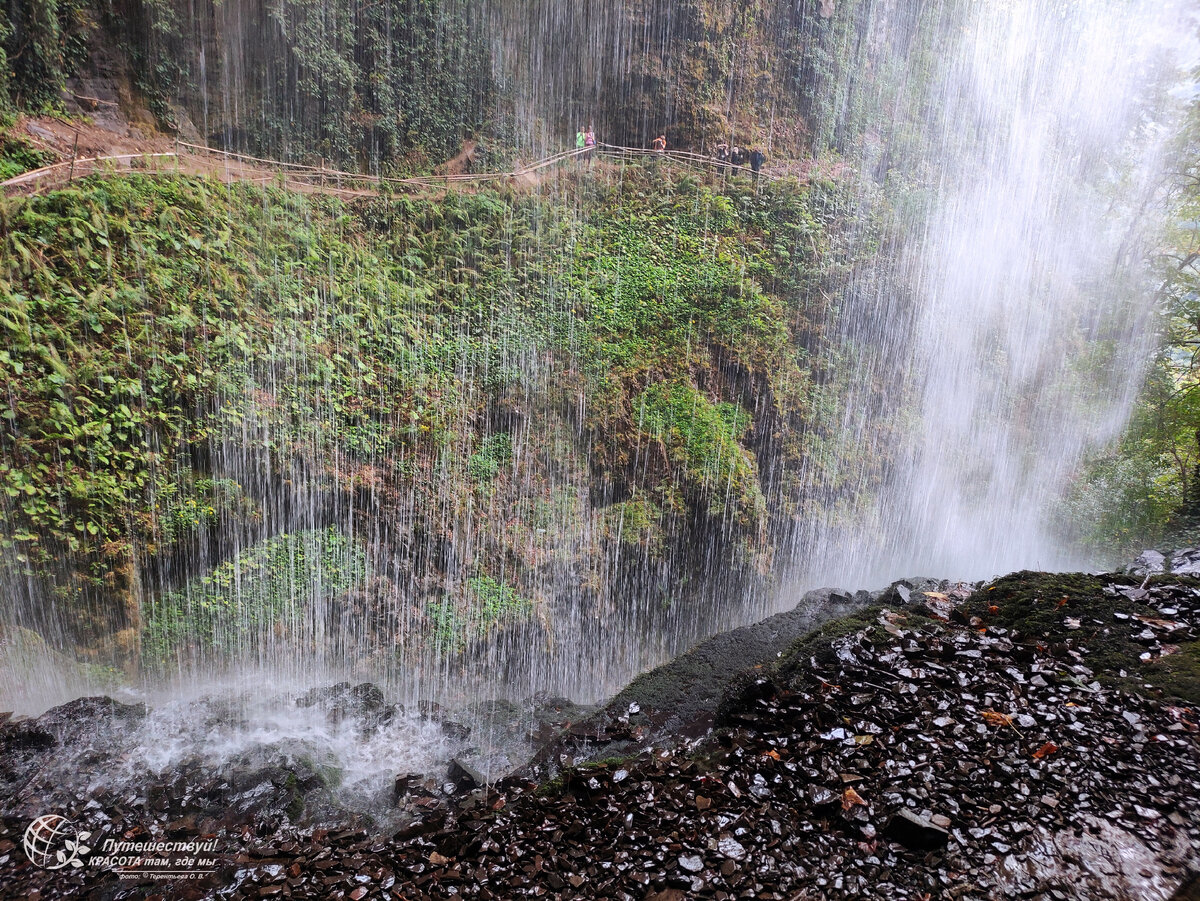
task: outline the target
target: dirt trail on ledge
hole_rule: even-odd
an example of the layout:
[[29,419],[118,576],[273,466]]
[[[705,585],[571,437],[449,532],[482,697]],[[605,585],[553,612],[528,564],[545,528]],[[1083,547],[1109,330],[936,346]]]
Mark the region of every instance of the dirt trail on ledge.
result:
[[[540,183],[549,169],[565,163],[578,165],[580,157],[591,153],[602,159],[588,161],[602,165],[619,164],[645,156],[704,173],[723,169],[737,175],[750,175],[748,167],[724,167],[713,158],[684,151],[655,152],[643,149],[600,145],[594,148],[563,151],[506,172],[466,173],[477,146],[468,140],[458,155],[440,167],[442,174],[401,178],[381,177],[253,157],[171,139],[160,135],[145,138],[140,130],[131,128],[123,135],[96,125],[45,118],[22,118],[15,127],[29,135],[37,147],[58,157],[58,162],[0,182],[0,187],[6,195],[34,194],[66,185],[78,178],[97,173],[116,174],[132,171],[166,174],[187,174],[263,185],[272,184],[300,193],[332,195],[348,199],[377,196],[385,186],[390,190],[418,190],[501,181],[532,187]],[[757,177],[772,180],[788,176],[763,172]],[[805,171],[787,173],[804,177]]]

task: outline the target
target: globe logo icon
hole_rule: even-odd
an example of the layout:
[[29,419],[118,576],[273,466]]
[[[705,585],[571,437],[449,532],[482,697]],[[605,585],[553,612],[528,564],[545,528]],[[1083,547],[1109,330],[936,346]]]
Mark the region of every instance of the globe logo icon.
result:
[[77,868],[84,866],[80,857],[92,850],[82,843],[92,835],[88,832],[77,833],[71,821],[57,814],[45,814],[32,821],[24,834],[23,844],[26,855],[35,864],[46,869],[54,870],[69,866]]

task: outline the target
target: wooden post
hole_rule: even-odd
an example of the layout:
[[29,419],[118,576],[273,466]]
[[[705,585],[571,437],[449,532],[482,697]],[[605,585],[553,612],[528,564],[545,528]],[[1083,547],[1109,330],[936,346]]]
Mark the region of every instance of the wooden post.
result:
[[75,133],[71,164],[69,170],[68,184],[70,185],[73,181],[73,175],[77,154],[79,134],[77,130]]

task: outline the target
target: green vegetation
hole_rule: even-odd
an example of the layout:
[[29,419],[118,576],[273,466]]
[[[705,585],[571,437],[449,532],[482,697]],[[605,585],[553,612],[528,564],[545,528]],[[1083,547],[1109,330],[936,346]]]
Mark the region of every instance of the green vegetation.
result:
[[47,165],[52,161],[50,155],[33,147],[26,141],[15,135],[3,133],[3,122],[0,122],[0,181],[6,180],[24,172]]
[[250,548],[179,590],[164,593],[142,610],[141,644],[143,664],[152,668],[168,667],[181,657],[225,655],[246,659],[261,648],[254,646],[264,635],[291,633],[302,641],[319,605],[363,583],[366,577],[366,552],[353,540],[332,527],[278,535]]
[[512,439],[507,433],[499,433],[489,437],[480,443],[479,449],[469,458],[467,470],[470,477],[480,483],[489,482],[497,476],[502,466],[508,464],[512,457]]
[[33,111],[47,111],[59,108],[66,78],[75,72],[87,55],[88,41],[93,25],[93,8],[87,0],[32,0],[28,2],[6,4],[5,14],[0,16],[0,115],[15,108]]
[[[110,560],[129,555],[129,539],[170,540],[174,528],[156,529],[155,499],[176,496],[195,478],[189,448],[237,427],[257,401],[278,422],[280,443],[326,443],[369,420],[393,416],[409,396],[390,367],[395,360],[329,341],[338,332],[359,323],[352,340],[390,344],[410,320],[402,312],[404,290],[372,278],[365,252],[341,239],[321,203],[295,205],[280,195],[269,205],[259,193],[186,180],[113,179],[11,206],[0,224],[0,295],[5,298],[0,324],[10,336],[1,363],[7,388],[0,483],[9,500],[6,549],[19,545],[17,561],[38,564],[60,548]],[[265,371],[289,375],[285,390],[269,397],[257,392]],[[382,298],[374,309],[355,305],[359,290]],[[306,219],[310,212],[327,217],[317,231]],[[271,260],[286,254],[289,262],[277,268]],[[298,347],[311,349],[313,358],[293,353]],[[364,358],[378,368],[363,372]]]
[[1190,546],[1200,542],[1200,196],[1200,104],[1194,104],[1174,149],[1175,172],[1168,187],[1176,210],[1172,221],[1159,241],[1160,252],[1152,262],[1161,313],[1161,341],[1152,349],[1146,381],[1133,409],[1131,421],[1118,441],[1093,457],[1079,473],[1065,511],[1073,535],[1083,545],[1110,552],[1115,560],[1124,560],[1143,547]]
[[[0,495],[4,559],[65,600],[88,599],[89,621],[102,622],[106,605],[134,619],[132,568],[182,555],[200,535],[225,536],[263,516],[264,490],[318,499],[361,498],[375,516],[404,510],[418,538],[451,534],[462,516],[481,518],[472,567],[512,573],[506,592],[470,582],[483,625],[462,615],[463,599],[430,614],[433,631],[449,635],[486,634],[496,610],[522,610],[529,580],[571,528],[579,555],[604,553],[588,535],[617,537],[649,547],[655,560],[698,545],[697,534],[718,531],[734,563],[754,565],[770,553],[776,527],[828,484],[778,481],[769,500],[760,477],[759,442],[768,436],[783,460],[801,460],[824,438],[814,423],[838,385],[828,372],[818,395],[809,359],[826,348],[819,329],[822,280],[833,271],[824,254],[841,224],[836,185],[819,184],[814,201],[800,185],[735,179],[722,189],[636,167],[582,181],[561,198],[487,190],[426,200],[401,197],[348,205],[326,198],[174,177],[88,178],[70,189],[5,204],[0,215],[0,326],[10,338],[0,358]],[[193,612],[160,616],[151,658],[170,652]],[[594,511],[580,488],[594,480],[615,486],[611,501]],[[272,488],[259,481],[268,470],[281,480]]]
[[429,604],[426,609],[426,615],[430,622],[432,635],[438,646],[452,653],[461,653],[474,641],[486,638],[497,628],[529,617],[535,608],[532,601],[519,595],[514,587],[485,575],[471,578],[467,582],[465,596],[461,604],[448,598]]
[[[424,168],[456,154],[465,135],[478,130],[489,116],[493,92],[491,62],[482,21],[473,4],[443,0],[413,0],[402,5],[383,3],[356,6],[312,0],[276,0],[244,9],[245,20],[235,25],[213,0],[193,4],[182,0],[114,0],[105,7],[107,27],[132,60],[136,79],[161,124],[174,129],[178,112],[208,127],[213,140],[278,159],[322,157],[338,166],[374,172]],[[238,96],[227,94],[232,72],[238,72]]]
[[663,508],[647,496],[645,492],[637,491],[630,500],[614,505],[610,511],[608,527],[611,535],[618,536],[623,543],[628,546],[645,548],[654,556],[660,556],[664,550],[663,515]]
[[184,538],[201,532],[225,518],[249,519],[253,517],[253,506],[240,485],[232,479],[197,478],[191,484],[179,481],[166,482],[156,498],[156,510],[161,542],[167,546],[172,546]]
[[709,497],[709,511],[718,516],[726,511],[726,497],[732,497],[734,510],[744,520],[753,522],[765,515],[765,502],[757,482],[754,461],[740,443],[750,425],[750,415],[737,404],[723,403],[714,404],[689,384],[671,384],[655,383],[633,401],[638,414],[639,437],[661,444],[665,458],[682,472],[684,481]]

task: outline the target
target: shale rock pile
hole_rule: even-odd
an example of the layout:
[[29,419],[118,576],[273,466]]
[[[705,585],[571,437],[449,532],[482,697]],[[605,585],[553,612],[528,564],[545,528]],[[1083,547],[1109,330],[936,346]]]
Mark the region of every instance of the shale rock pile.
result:
[[736,679],[719,706],[714,733],[675,746],[582,766],[560,758],[558,775],[546,783],[522,776],[479,787],[467,770],[440,785],[400,780],[395,803],[418,814],[411,824],[389,836],[361,828],[256,834],[252,828],[222,832],[223,866],[206,881],[170,885],[118,882],[112,874],[42,872],[22,860],[9,819],[0,838],[0,896],[131,897],[154,893],[179,897],[405,899],[441,898],[772,899],[873,898],[1184,898],[1200,872],[1200,714],[1189,668],[1200,664],[1200,587],[1185,576],[1055,576],[1024,572],[982,587],[965,599],[937,589],[906,590],[907,602],[867,608],[815,632]]

